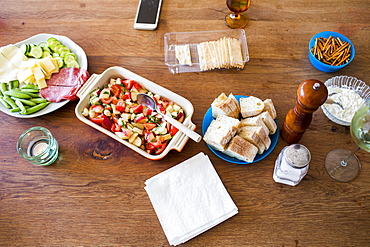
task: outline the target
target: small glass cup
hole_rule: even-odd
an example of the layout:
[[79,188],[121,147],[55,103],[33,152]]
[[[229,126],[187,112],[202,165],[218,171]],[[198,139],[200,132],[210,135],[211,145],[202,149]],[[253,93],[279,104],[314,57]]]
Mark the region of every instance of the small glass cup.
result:
[[292,145],[285,147],[280,153],[275,163],[275,167],[273,175],[275,182],[281,183],[293,186],[296,186],[303,178],[307,173],[309,167],[309,163],[311,159],[310,151],[303,145],[299,144],[292,144]]
[[52,164],[58,157],[58,144],[57,142],[49,130],[43,127],[36,126],[29,129],[22,134],[19,138],[17,144],[17,150],[20,155],[28,161],[33,164],[39,166],[46,166]]

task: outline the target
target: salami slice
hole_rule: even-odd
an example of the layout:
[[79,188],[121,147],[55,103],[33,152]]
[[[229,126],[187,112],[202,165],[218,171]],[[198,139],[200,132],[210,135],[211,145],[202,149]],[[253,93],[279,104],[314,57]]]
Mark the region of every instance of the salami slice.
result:
[[52,76],[47,82],[47,87],[40,90],[40,95],[44,98],[52,102],[59,102],[63,100],[70,100],[70,101],[78,99],[77,93],[82,86],[89,78],[89,74],[87,70],[76,68],[63,68],[57,73]]

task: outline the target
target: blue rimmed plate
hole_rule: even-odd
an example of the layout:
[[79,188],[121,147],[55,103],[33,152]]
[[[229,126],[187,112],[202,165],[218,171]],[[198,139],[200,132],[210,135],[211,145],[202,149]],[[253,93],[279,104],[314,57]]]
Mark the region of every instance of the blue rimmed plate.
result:
[[[279,127],[276,132],[272,135],[269,136],[271,140],[271,144],[268,150],[266,150],[261,154],[257,154],[253,162],[246,162],[229,156],[221,152],[214,149],[210,146],[207,143],[207,145],[212,152],[217,156],[222,159],[231,163],[240,164],[251,164],[259,161],[263,159],[270,154],[277,144],[279,135]],[[202,127],[202,131],[203,137],[206,132],[209,126],[214,119],[212,115],[212,108],[210,107],[207,111],[203,119]],[[250,97],[249,96],[237,95],[235,95],[235,98],[239,101],[240,98]],[[276,119],[274,120],[278,127],[278,123]]]

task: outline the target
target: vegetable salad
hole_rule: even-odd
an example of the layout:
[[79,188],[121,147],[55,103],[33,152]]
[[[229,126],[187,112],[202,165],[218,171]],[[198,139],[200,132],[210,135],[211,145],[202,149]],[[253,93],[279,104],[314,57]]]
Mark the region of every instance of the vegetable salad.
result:
[[144,150],[150,154],[156,155],[162,153],[171,139],[178,131],[178,129],[165,121],[160,115],[148,107],[142,105],[137,102],[137,94],[144,93],[150,96],[156,101],[158,110],[162,113],[170,116],[180,122],[184,122],[185,114],[182,108],[177,104],[149,91],[134,80],[115,78],[111,78],[107,87],[94,89],[90,94],[89,102],[89,106],[85,108],[82,114],[93,122],[111,131],[121,138]]

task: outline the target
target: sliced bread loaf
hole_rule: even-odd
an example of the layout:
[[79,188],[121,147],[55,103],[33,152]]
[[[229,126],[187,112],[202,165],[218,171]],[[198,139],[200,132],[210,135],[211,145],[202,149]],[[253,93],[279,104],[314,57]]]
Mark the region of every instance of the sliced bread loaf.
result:
[[233,138],[237,131],[240,127],[240,121],[237,119],[223,115],[219,115],[216,119],[212,121],[205,134],[203,138],[205,142],[215,149],[220,151],[224,151],[229,141]]
[[273,119],[275,119],[277,117],[277,113],[273,103],[271,99],[265,99],[267,100],[263,101],[264,105],[264,111],[268,111]]
[[268,127],[269,131],[270,134],[274,134],[276,132],[277,128],[277,126],[275,122],[272,118],[268,111],[265,111],[260,114],[263,120],[267,127]]
[[237,134],[238,135],[244,139],[248,141],[254,145],[258,148],[258,153],[261,154],[265,151],[265,145],[257,134],[255,130],[256,129],[252,127],[254,126],[245,126],[241,128],[240,128]]
[[240,110],[243,118],[251,117],[254,116],[258,115],[262,112],[264,108],[264,104],[262,100],[258,98],[253,96],[250,96],[246,98],[240,98]]
[[259,115],[257,116],[251,117],[243,119],[241,121],[242,126],[261,126],[267,137],[269,134],[269,130],[265,123],[264,122],[261,115]]
[[271,144],[271,140],[268,133],[266,134],[265,130],[260,126],[247,126],[250,130],[251,131],[255,132],[261,140],[265,147],[265,150],[269,149],[269,148]]
[[215,119],[216,118],[220,115],[224,115],[235,118],[239,118],[240,111],[238,102],[237,101],[233,94],[231,94],[227,97],[225,93],[221,93],[212,103],[211,105],[212,109],[212,115]]
[[258,151],[258,148],[238,135],[234,136],[236,137],[233,137],[227,148],[224,152],[225,154],[243,161],[248,162],[253,162],[254,159]]

